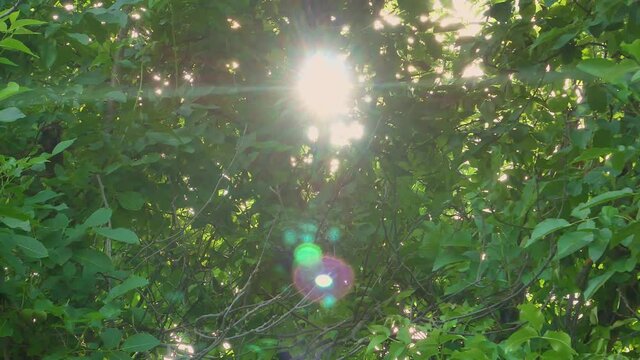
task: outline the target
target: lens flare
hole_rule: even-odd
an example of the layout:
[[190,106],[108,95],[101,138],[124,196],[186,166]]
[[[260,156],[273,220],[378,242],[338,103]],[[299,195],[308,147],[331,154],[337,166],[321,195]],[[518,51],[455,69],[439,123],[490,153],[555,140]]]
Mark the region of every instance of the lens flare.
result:
[[335,297],[331,295],[327,295],[322,298],[321,303],[324,308],[330,308],[334,306],[337,301]]
[[333,283],[333,280],[331,276],[326,274],[321,274],[315,277],[315,284],[320,287],[322,288],[326,288],[330,287]]
[[294,257],[296,265],[305,268],[312,267],[320,263],[322,259],[322,251],[319,246],[311,243],[305,243],[298,246],[294,251]]
[[306,243],[310,243],[314,241],[315,239],[316,234],[317,230],[317,226],[313,223],[303,223],[299,225],[300,231],[300,238],[301,242]]
[[284,243],[288,246],[290,246],[294,245],[296,241],[297,235],[295,231],[290,229],[288,229],[284,231],[283,235],[283,239]]
[[349,293],[354,283],[354,273],[350,266],[340,259],[329,256],[323,256],[321,261],[313,266],[298,266],[294,271],[293,277],[294,285],[301,295],[310,301],[317,302],[321,302],[323,306],[330,307],[337,301]]
[[300,71],[296,90],[299,98],[305,107],[312,113],[321,118],[327,118],[337,115],[347,113],[349,106],[349,100],[351,96],[352,84],[351,77],[347,67],[343,60],[339,56],[322,53],[316,53],[305,61]]
[[329,229],[327,232],[327,239],[331,242],[337,242],[340,238],[340,229],[334,226],[334,227],[329,228]]

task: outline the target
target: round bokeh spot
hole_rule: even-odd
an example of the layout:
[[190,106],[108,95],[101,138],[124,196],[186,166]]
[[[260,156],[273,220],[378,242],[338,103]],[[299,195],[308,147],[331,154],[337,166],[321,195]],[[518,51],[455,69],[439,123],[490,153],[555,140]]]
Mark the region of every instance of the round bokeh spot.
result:
[[300,237],[301,241],[304,243],[310,243],[314,241],[314,234],[310,233],[302,233]]
[[317,225],[313,224],[315,223],[304,223],[299,225],[300,229],[304,232],[314,234],[314,236],[317,231]]
[[327,232],[327,239],[331,242],[337,242],[340,238],[341,235],[340,230],[338,227],[332,226],[334,227],[329,228]]
[[303,223],[299,225],[300,233],[299,235],[301,242],[306,243],[310,243],[314,241],[315,239],[316,233],[318,229],[317,227],[318,226],[313,223]]
[[331,307],[338,300],[345,296],[352,289],[354,282],[354,273],[350,266],[340,259],[329,256],[324,256],[319,263],[312,266],[298,266],[294,271],[293,278],[294,284],[297,290],[310,301],[319,302],[326,307]]
[[320,263],[322,259],[322,251],[319,246],[312,243],[305,243],[298,246],[294,251],[294,259],[296,265],[304,268],[311,267]]
[[323,297],[321,301],[321,305],[325,308],[330,308],[334,306],[336,302],[337,301],[335,297],[331,295],[327,295]]
[[288,229],[284,231],[283,235],[283,239],[284,243],[288,246],[292,246],[295,244],[297,237],[297,235],[295,231],[290,229]]

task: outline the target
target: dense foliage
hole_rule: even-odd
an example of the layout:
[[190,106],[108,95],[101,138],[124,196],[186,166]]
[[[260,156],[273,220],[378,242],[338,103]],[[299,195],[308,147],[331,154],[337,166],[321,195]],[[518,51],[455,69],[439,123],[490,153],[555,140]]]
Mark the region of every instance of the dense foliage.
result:
[[[76,1],[23,0],[0,9],[0,345],[4,359],[127,359],[131,358],[350,359],[640,359],[640,221],[638,182],[640,142],[640,5],[635,0],[388,0],[323,1],[319,0],[132,0]],[[307,112],[292,89],[302,59],[319,49],[345,54],[356,83],[350,117],[363,125],[363,137],[335,144],[330,124]],[[297,243],[310,242],[350,265],[355,277],[352,292],[332,303],[312,302],[291,285]]]

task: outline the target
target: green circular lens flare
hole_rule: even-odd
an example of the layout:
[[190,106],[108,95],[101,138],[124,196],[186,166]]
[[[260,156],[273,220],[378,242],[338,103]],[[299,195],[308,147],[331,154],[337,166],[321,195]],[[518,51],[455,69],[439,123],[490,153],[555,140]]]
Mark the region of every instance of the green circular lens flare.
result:
[[331,286],[333,284],[333,280],[331,276],[326,274],[321,274],[315,277],[315,284],[319,287],[323,288],[327,288]]
[[322,258],[322,251],[319,246],[311,243],[305,243],[300,245],[295,249],[294,254],[294,258],[297,264],[303,266],[312,266],[319,263]]
[[336,302],[337,301],[335,297],[331,295],[326,295],[322,300],[322,306],[326,308],[330,308],[334,306]]

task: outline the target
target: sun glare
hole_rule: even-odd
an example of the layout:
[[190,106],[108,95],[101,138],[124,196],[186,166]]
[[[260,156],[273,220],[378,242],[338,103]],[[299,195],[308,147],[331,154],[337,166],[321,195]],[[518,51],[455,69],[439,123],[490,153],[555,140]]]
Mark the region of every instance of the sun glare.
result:
[[447,26],[460,23],[465,26],[457,32],[460,37],[468,36],[473,37],[478,35],[482,30],[482,24],[485,20],[484,12],[487,9],[483,6],[468,0],[452,0],[450,3],[451,8],[445,8],[440,0],[435,1],[433,6],[436,10],[444,12],[445,16],[440,19],[440,26]]
[[326,118],[337,115],[347,113],[353,85],[350,74],[344,61],[338,56],[321,53],[317,53],[306,60],[303,65],[299,73],[298,82],[296,88],[297,94],[300,100],[309,111],[320,118]]
[[347,124],[340,122],[336,122],[331,124],[329,128],[330,132],[330,143],[337,147],[341,147],[349,145],[353,140],[358,140],[362,138],[364,134],[364,129],[363,125],[356,121]]
[[321,288],[325,288],[329,287],[333,284],[333,280],[331,276],[326,274],[319,274],[315,279],[315,284]]

